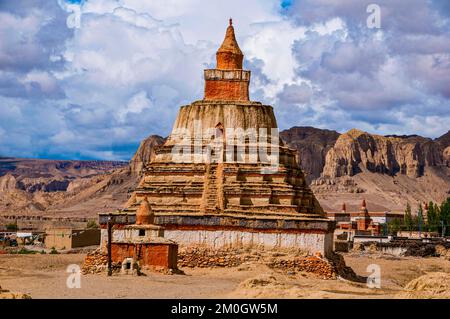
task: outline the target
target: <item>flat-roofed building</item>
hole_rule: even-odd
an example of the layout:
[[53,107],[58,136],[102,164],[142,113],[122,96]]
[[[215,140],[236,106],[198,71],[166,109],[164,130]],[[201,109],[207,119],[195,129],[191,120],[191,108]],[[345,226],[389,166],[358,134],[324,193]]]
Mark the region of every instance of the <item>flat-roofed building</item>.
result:
[[47,249],[54,248],[58,250],[69,250],[75,248],[97,245],[99,245],[100,241],[100,229],[83,229],[61,228],[48,228],[46,230],[44,242]]

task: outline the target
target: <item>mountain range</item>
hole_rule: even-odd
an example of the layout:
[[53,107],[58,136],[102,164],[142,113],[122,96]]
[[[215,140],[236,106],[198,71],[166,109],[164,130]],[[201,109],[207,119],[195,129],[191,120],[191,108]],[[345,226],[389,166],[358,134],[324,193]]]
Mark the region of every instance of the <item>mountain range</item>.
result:
[[[366,199],[370,211],[403,211],[408,201],[413,207],[422,202],[429,201],[440,202],[450,195],[450,131],[437,139],[426,138],[417,135],[403,136],[390,135],[386,136],[371,134],[355,129],[342,134],[335,131],[310,127],[294,127],[279,133],[281,138],[289,147],[297,150],[298,160],[312,189],[323,208],[327,211],[339,211],[345,201],[348,211],[358,211],[362,199]],[[124,205],[141,177],[145,163],[151,160],[156,147],[164,142],[164,138],[153,134],[143,141],[130,162],[98,161],[86,161],[26,159],[0,157],[0,215],[28,215],[94,217],[99,213],[116,210]]]

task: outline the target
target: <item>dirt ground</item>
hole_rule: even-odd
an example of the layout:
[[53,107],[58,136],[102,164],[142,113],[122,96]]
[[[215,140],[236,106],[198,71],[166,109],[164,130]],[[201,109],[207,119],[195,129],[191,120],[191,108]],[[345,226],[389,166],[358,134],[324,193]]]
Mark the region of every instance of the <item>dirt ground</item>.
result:
[[450,273],[450,262],[439,258],[391,257],[379,255],[344,254],[346,263],[353,268],[358,275],[367,276],[372,272],[367,272],[368,265],[379,265],[381,273],[381,289],[369,289],[365,283],[350,282],[342,279],[332,280],[317,279],[314,275],[302,273],[288,274],[273,270],[257,262],[247,263],[234,268],[183,269],[185,275],[167,275],[155,273],[140,277],[119,275],[108,277],[104,274],[90,275],[81,275],[81,288],[68,289],[66,282],[69,275],[66,271],[69,264],[81,264],[86,254],[37,255],[0,255],[0,286],[13,292],[27,293],[33,298],[398,298],[410,281],[428,273]]

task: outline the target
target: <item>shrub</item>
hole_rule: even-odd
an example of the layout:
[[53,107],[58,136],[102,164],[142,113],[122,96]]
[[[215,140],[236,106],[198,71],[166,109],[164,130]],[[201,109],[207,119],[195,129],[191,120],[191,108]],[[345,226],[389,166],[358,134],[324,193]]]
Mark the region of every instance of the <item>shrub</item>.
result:
[[17,250],[17,254],[35,254],[38,252],[30,250],[29,250],[25,248],[21,248],[18,252]]
[[98,229],[99,227],[95,220],[89,220],[87,224],[87,228],[90,229]]
[[10,223],[5,225],[7,231],[12,232],[17,231],[18,229],[17,223]]

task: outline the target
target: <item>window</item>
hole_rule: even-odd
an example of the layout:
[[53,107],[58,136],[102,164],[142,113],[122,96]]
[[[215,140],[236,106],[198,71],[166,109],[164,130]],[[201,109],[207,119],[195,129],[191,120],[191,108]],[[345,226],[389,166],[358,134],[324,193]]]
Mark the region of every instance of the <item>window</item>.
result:
[[139,229],[139,236],[145,236],[145,229]]

